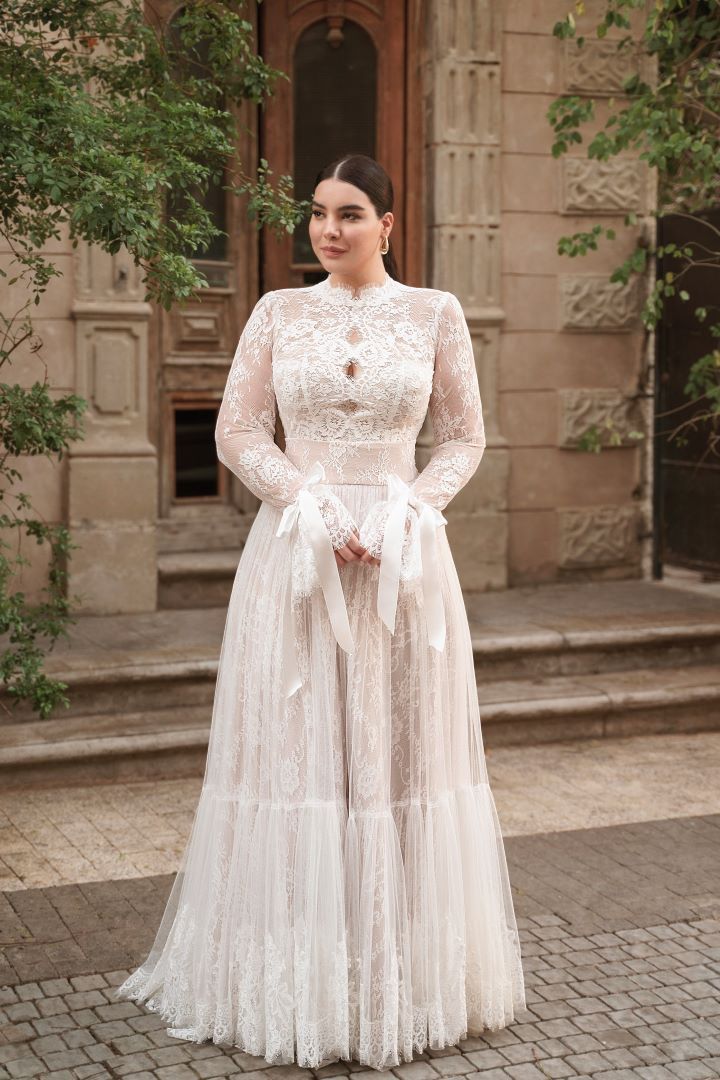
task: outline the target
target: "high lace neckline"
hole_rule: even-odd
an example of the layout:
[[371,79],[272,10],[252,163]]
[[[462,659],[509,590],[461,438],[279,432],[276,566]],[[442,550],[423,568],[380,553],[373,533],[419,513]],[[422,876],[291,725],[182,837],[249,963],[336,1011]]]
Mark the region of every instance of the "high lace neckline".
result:
[[386,271],[384,280],[380,282],[369,282],[360,286],[355,286],[342,282],[332,283],[329,275],[316,286],[325,296],[344,302],[355,302],[383,297],[390,292],[395,284],[395,279]]

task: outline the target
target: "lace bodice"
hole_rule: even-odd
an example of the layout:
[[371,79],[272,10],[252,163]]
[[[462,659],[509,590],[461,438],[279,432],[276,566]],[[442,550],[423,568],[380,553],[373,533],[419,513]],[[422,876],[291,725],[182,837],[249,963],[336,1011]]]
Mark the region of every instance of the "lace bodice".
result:
[[[257,302],[238,343],[218,417],[216,439],[218,456],[258,497],[282,509],[294,500],[313,461],[322,460],[327,482],[383,484],[391,471],[410,481],[414,497],[442,510],[477,469],[485,444],[479,389],[470,334],[458,299],[452,293],[404,285],[387,275],[384,283],[364,285],[358,292],[325,279],[314,286],[268,292]],[[426,467],[418,476],[414,461],[415,440],[429,410],[436,446]],[[277,410],[286,435],[285,453],[273,441]]]

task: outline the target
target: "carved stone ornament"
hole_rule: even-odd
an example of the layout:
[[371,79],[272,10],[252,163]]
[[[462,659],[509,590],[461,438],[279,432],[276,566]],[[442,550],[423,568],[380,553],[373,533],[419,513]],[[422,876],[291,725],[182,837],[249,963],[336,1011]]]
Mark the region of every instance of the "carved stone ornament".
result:
[[618,50],[616,40],[586,40],[580,49],[574,39],[564,41],[564,55],[565,87],[569,92],[599,95],[612,95],[623,91],[624,82],[640,69],[641,63],[638,47],[628,47]]
[[597,507],[562,510],[560,514],[560,566],[566,568],[594,567],[620,564],[637,561],[639,551],[638,530],[638,516],[635,507],[609,505]]
[[566,157],[562,163],[562,213],[607,213],[616,214],[631,211],[642,213],[644,209],[647,172],[644,163],[633,159],[624,159],[608,162],[589,160],[579,157]]
[[575,448],[591,427],[597,429],[599,442],[602,447],[637,445],[630,433],[642,427],[641,416],[636,402],[616,390],[608,389],[561,389],[560,394],[560,428],[558,445],[563,448]]
[[620,283],[611,283],[606,275],[568,275],[560,275],[560,320],[562,328],[574,330],[629,331],[637,327],[639,317],[641,297],[638,279],[631,279],[627,285]]

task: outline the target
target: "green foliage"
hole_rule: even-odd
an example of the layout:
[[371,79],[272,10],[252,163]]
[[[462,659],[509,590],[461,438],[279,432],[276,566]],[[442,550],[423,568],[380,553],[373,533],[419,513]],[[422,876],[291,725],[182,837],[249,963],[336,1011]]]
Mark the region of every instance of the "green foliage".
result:
[[[219,233],[201,200],[210,183],[225,180],[227,189],[249,197],[256,222],[290,232],[306,213],[305,205],[291,199],[292,178],[282,176],[276,193],[265,161],[257,177],[247,175],[233,157],[239,128],[236,105],[247,99],[260,104],[284,73],[270,67],[253,52],[252,24],[241,16],[236,3],[202,0],[189,3],[175,22],[172,36],[146,21],[142,0],[94,2],[67,0],[49,5],[43,0],[4,0],[0,17],[0,230],[37,294],[43,291],[54,272],[38,251],[66,225],[75,245],[80,238],[114,254],[124,245],[144,274],[148,298],[167,307],[208,284],[202,273],[184,256],[188,249],[201,253]],[[170,192],[184,206],[181,218],[164,215],[166,198]]]
[[[8,296],[13,285],[28,298],[14,314],[0,313],[0,367],[9,364],[21,348],[40,357],[42,344],[34,333],[29,313],[59,272],[47,250],[66,230],[75,248],[81,240],[114,254],[124,247],[141,271],[146,298],[168,308],[209,284],[187,253],[200,257],[220,233],[203,202],[212,183],[242,198],[255,225],[290,233],[307,214],[308,204],[294,201],[290,176],[274,178],[264,158],[255,176],[245,173],[234,152],[240,131],[238,107],[246,100],[262,105],[283,73],[268,66],[254,51],[252,23],[242,15],[243,0],[189,0],[168,34],[142,0],[4,0],[0,8],[0,244],[10,255],[9,269],[0,267]],[[81,419],[86,403],[75,395],[57,396],[47,377],[30,388],[0,382],[0,633],[3,637],[0,676],[11,699],[28,698],[43,718],[66,700],[65,685],[42,674],[42,637],[54,642],[72,620],[65,568],[74,545],[65,526],[47,524],[28,501],[16,463],[24,457],[42,455],[59,462],[71,442],[82,437]],[[20,541],[48,545],[49,573],[42,601],[33,605],[13,582],[28,560],[21,553]]]
[[[657,0],[650,6],[643,0],[606,0],[602,16],[594,23],[595,37],[605,38],[611,30],[618,52],[628,52],[635,59],[635,73],[624,82],[621,100],[609,100],[609,113],[602,128],[590,138],[585,151],[589,159],[606,161],[631,152],[658,172],[657,218],[670,213],[699,217],[705,209],[716,207],[720,164],[720,4],[717,0]],[[659,277],[648,291],[641,316],[648,331],[658,325],[665,299],[675,296],[686,302],[692,299],[682,280],[694,265],[720,267],[720,233],[713,229],[719,240],[711,249],[698,250],[697,245],[654,247],[642,236],[635,249],[613,272],[609,280],[625,284],[645,273],[655,256],[677,263],[676,268]],[[578,95],[565,95],[552,103],[546,114],[555,135],[551,153],[558,158],[583,142],[583,127],[596,122],[596,100]],[[720,369],[715,351],[694,363],[685,392],[700,404],[701,412],[694,415],[707,425],[710,445],[717,447],[720,424]],[[615,231],[596,225],[590,230],[559,239],[558,252],[574,257],[598,248],[598,239],[614,240]],[[552,30],[556,37],[584,46],[585,36],[578,33],[577,19],[586,13],[580,1]],[[718,319],[720,306],[695,310],[696,320]],[[629,212],[624,220],[625,227],[637,226],[637,215]],[[720,321],[710,323],[713,336],[720,336]],[[673,438],[681,437],[681,429],[674,430]]]

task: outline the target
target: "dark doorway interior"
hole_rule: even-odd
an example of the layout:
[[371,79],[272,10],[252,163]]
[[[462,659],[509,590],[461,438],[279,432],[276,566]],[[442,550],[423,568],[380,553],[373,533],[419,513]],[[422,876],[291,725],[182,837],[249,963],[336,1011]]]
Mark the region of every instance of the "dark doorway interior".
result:
[[[692,402],[685,390],[690,370],[695,361],[718,348],[720,343],[711,335],[710,326],[720,318],[720,271],[715,257],[715,265],[694,266],[684,273],[674,296],[667,299],[663,316],[657,335],[657,369],[655,463],[655,575],[661,578],[664,566],[679,566],[700,571],[706,578],[720,578],[720,448],[711,446],[711,432],[707,423],[698,419],[707,409],[707,401]],[[720,251],[720,208],[706,213],[701,220],[679,215],[669,215],[659,220],[658,244],[661,248],[671,244],[693,247],[695,262]],[[666,253],[658,262],[658,274],[677,273],[684,263]],[[693,426],[685,425],[680,440],[667,437],[684,420],[697,419]],[[707,319],[700,324],[693,313],[697,307],[707,308]],[[683,300],[679,294],[681,288],[689,293],[690,300]]]

